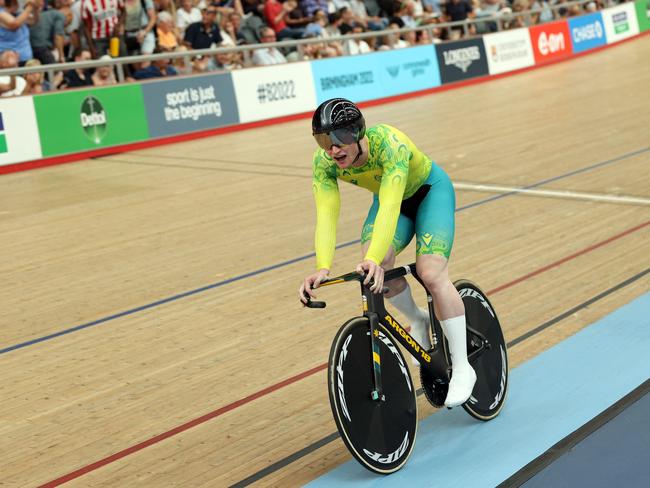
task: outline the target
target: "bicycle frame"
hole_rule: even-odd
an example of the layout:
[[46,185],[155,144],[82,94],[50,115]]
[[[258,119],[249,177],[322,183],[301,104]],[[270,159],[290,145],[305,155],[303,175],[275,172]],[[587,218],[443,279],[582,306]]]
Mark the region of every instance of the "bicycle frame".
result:
[[[382,325],[396,341],[403,345],[406,350],[413,356],[428,373],[441,383],[448,383],[450,366],[443,352],[438,339],[444,337],[441,327],[435,316],[432,295],[427,291],[427,297],[430,319],[433,323],[432,338],[432,349],[428,351],[411,336],[385,308],[383,293],[373,293],[370,289],[373,283],[364,285],[365,276],[354,272],[321,282],[320,287],[351,281],[359,281],[361,286],[363,315],[369,319],[373,354],[373,369],[375,388],[371,396],[375,400],[382,400],[381,365],[378,324]],[[411,274],[425,288],[416,271],[415,262],[409,265],[391,269],[385,273],[384,280],[386,282]],[[308,301],[307,306],[311,308],[323,308],[326,303]]]

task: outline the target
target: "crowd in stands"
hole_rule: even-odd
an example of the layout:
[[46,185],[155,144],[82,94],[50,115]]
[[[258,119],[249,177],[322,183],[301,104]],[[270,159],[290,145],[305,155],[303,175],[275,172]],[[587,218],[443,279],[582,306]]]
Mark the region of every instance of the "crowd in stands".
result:
[[[260,44],[252,52],[252,65],[267,65],[337,56],[362,54],[378,50],[395,49],[497,31],[494,15],[498,15],[503,28],[518,28],[549,21],[555,18],[550,5],[567,4],[567,0],[221,0],[0,0],[0,69],[79,61],[111,59],[118,56],[187,51],[209,48]],[[74,87],[109,85],[117,83],[113,65],[90,70],[78,69],[58,72],[53,80],[46,80],[42,73],[16,76],[0,76],[0,96],[13,96]],[[134,80],[241,68],[245,61],[240,53],[219,53],[213,56],[191,56],[125,65],[126,80]],[[558,16],[573,16],[610,6],[619,0],[595,0],[583,5],[571,5],[559,10]],[[288,49],[263,46],[265,44],[290,39],[319,39],[315,42]],[[491,18],[464,28],[438,28],[439,23],[478,19]],[[338,40],[340,35],[377,31],[379,35],[364,39]],[[405,27],[412,28],[429,25],[430,29],[407,33],[394,32]]]

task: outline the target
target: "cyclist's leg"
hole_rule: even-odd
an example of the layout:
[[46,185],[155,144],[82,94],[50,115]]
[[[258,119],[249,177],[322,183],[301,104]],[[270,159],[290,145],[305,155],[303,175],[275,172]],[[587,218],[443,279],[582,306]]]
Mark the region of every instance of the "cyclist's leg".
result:
[[[406,279],[402,277],[385,283],[389,290],[385,295],[391,305],[404,314],[409,323],[405,328],[421,344],[427,349],[431,348],[428,330],[429,319],[427,310],[419,308],[413,299],[411,290]],[[412,220],[404,215],[400,214],[393,242],[381,264],[384,269],[390,269],[394,267],[396,255],[400,253],[410,242],[414,234],[414,224]],[[362,257],[366,255],[373,232],[374,222],[379,204],[376,194],[362,230]]]
[[[396,256],[409,244],[414,235],[414,223],[407,217],[400,214],[392,243],[381,264],[382,268],[387,269],[393,268]],[[374,229],[374,224],[379,206],[378,195],[373,195],[373,201],[363,226],[361,236],[362,260],[365,256],[370,245]],[[388,299],[403,292],[409,285],[404,277],[389,281],[385,286],[390,289],[385,295]]]
[[448,261],[453,244],[455,221],[455,197],[453,187],[449,178],[440,168],[434,165],[428,181],[432,185],[429,192],[419,207],[416,219],[416,265],[418,274],[432,296],[436,313],[448,342],[452,361],[452,376],[445,405],[454,406],[464,403],[470,396],[477,376],[467,360],[465,309],[462,301],[448,274]]

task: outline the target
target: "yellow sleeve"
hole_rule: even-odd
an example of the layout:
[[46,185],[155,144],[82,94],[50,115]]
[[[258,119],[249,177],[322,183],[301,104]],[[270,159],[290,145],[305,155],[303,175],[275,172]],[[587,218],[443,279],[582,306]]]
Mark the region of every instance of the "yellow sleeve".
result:
[[340,208],[340,197],[335,168],[328,164],[326,159],[317,151],[314,157],[313,180],[313,190],[316,206],[317,220],[315,234],[315,248],[317,264],[317,269],[331,269],[336,246],[336,231]]
[[384,168],[379,193],[379,207],[375,220],[373,233],[370,245],[365,258],[377,264],[381,264],[393,240],[396,229],[408,177],[410,153],[406,145],[391,136],[390,140],[384,142],[382,155],[386,160],[383,164]]

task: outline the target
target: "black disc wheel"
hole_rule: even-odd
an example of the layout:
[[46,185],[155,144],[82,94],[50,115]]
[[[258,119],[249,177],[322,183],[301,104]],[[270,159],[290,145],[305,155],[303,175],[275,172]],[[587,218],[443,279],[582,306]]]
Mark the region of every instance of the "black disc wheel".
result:
[[357,317],[344,324],[337,333],[331,348],[328,367],[328,385],[330,402],[334,418],[342,438],[352,455],[367,469],[380,474],[388,474],[398,470],[406,463],[412,451],[416,439],[417,417],[416,392],[404,357],[385,329],[381,325],[376,328],[376,337],[379,348],[382,394],[377,400],[372,398],[375,387],[373,373],[373,357],[369,320],[364,317]]
[[506,399],[508,386],[508,362],[506,345],[500,324],[494,308],[480,288],[469,281],[463,280],[454,283],[464,303],[467,325],[468,358],[477,375],[477,380],[471,396],[463,407],[473,418],[486,421],[490,420],[498,415]]

